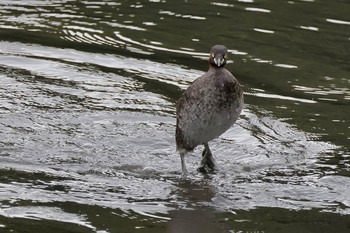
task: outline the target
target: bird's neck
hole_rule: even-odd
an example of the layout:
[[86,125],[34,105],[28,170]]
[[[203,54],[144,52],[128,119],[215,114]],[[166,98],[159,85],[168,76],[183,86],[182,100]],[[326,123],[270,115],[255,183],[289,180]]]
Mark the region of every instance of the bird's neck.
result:
[[220,66],[220,67],[215,64],[213,64],[209,62],[209,70],[212,69],[218,70],[219,69],[223,69],[224,67],[225,66]]

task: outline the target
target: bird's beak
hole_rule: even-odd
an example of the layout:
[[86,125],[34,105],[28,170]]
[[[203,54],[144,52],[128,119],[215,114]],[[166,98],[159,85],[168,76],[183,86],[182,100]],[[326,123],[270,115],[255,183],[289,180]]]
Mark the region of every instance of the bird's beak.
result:
[[218,56],[214,58],[214,60],[215,64],[219,67],[224,63],[224,59],[220,56]]

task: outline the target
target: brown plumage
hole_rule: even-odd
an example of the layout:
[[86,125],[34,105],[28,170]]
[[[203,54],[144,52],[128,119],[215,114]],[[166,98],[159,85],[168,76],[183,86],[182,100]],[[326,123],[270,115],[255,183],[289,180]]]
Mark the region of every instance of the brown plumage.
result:
[[210,50],[209,65],[209,71],[194,81],[182,95],[177,103],[176,141],[177,149],[180,153],[182,168],[182,175],[185,179],[187,172],[185,162],[185,156],[187,152],[192,151],[197,145],[204,145],[204,150],[202,154],[202,159],[199,171],[204,172],[208,169],[213,170],[215,165],[208,143],[211,140],[218,137],[232,126],[238,118],[243,108],[243,92],[241,86],[234,76],[224,67],[228,57],[228,52],[226,47],[222,45],[216,45]]

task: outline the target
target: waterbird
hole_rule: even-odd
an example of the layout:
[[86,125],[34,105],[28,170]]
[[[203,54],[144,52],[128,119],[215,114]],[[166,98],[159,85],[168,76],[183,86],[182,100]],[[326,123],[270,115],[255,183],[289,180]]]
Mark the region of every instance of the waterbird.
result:
[[209,59],[209,68],[207,72],[195,80],[180,97],[176,105],[176,148],[180,155],[182,170],[182,178],[187,178],[187,171],[185,161],[185,155],[199,145],[204,145],[204,149],[202,153],[202,159],[198,171],[204,173],[208,171],[214,171],[215,167],[215,162],[208,144],[208,142],[218,137],[226,131],[235,123],[242,111],[243,107],[243,92],[242,87],[236,78],[224,67],[228,58],[228,49],[223,45],[216,45],[211,48]]

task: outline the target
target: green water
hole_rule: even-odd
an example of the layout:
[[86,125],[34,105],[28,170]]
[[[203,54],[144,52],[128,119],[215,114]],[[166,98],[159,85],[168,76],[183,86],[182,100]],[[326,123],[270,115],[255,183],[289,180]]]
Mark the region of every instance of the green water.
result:
[[[293,1],[251,0],[223,1],[170,1],[160,0],[138,1],[0,0],[0,232],[90,232],[103,233],[126,232],[240,232],[245,233],[290,232],[350,232],[350,125],[349,121],[350,109],[350,1],[303,0]],[[219,167],[217,173],[204,176],[195,171],[200,161],[201,148],[196,149],[188,159],[189,180],[180,180],[180,160],[175,151],[175,104],[184,89],[207,70],[208,52],[213,44],[225,44],[230,52],[229,61],[226,66],[244,86],[246,104],[242,115],[235,126],[210,144]]]

